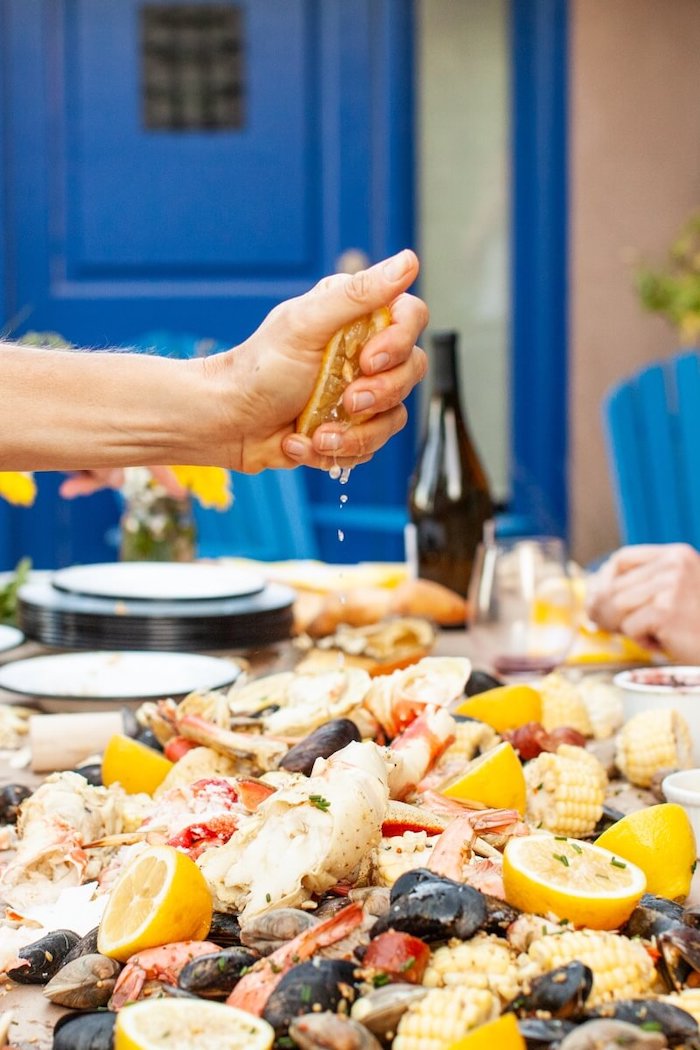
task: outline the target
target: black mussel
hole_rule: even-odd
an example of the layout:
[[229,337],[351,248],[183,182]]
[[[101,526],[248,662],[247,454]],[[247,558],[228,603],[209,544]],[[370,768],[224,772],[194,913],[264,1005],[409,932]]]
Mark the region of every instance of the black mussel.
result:
[[142,728],[136,734],[135,739],[141,743],[157,751],[162,752],[163,750],[163,746],[155,735],[150,729]]
[[238,946],[234,946],[215,953],[200,956],[188,963],[179,974],[178,986],[185,991],[207,999],[224,1001],[242,976],[260,957],[260,953]]
[[483,895],[477,889],[446,879],[441,881],[424,881],[394,900],[387,912],[378,918],[370,931],[371,939],[391,929],[408,933],[427,941],[446,940],[454,936],[465,941],[485,925],[487,914],[486,904]]
[[623,1047],[627,1050],[664,1050],[669,1046],[666,1037],[659,1031],[647,1031],[640,1027],[613,1018],[599,1019],[590,1020],[578,1026],[557,1045],[558,1050],[600,1050],[604,1048]]
[[601,834],[615,824],[624,817],[624,813],[615,808],[605,804],[603,807],[602,814],[595,827],[594,832],[596,836]]
[[8,976],[18,984],[45,984],[60,970],[68,953],[80,939],[77,934],[69,930],[57,930],[20,949],[18,957],[27,961],[28,965],[20,966],[7,971]]
[[687,983],[690,974],[700,974],[700,930],[691,926],[677,925],[659,934],[657,938],[657,947],[661,954],[658,965],[664,979],[670,988],[679,990]]
[[94,954],[98,952],[97,941],[98,931],[99,927],[94,927],[75,944],[65,956],[63,962],[64,967],[70,962],[84,955]]
[[470,697],[504,685],[504,682],[486,672],[478,670],[473,670],[467,682],[465,689],[465,696]]
[[[686,911],[681,904],[668,898],[648,893],[645,893],[640,900],[640,906],[647,907],[667,916],[668,918],[673,919],[679,922],[684,922],[686,918]],[[691,921],[690,925],[695,925]]]
[[212,922],[206,939],[218,945],[223,948],[241,945],[240,935],[241,931],[237,914],[215,911],[212,916]]
[[437,882],[441,883],[452,881],[425,868],[415,868],[408,871],[398,877],[391,887],[390,892],[390,903],[392,903],[399,897],[411,891],[417,886],[426,882]]
[[535,1015],[545,1011],[557,1019],[571,1019],[579,1016],[590,994],[593,982],[593,974],[589,967],[577,960],[557,968],[534,979],[531,983],[529,991],[518,996],[507,1007],[508,1012],[514,1012],[520,1017]]
[[5,784],[0,789],[0,824],[15,824],[17,820],[20,804],[32,794],[31,790],[26,786],[22,784]]
[[309,775],[317,758],[327,758],[351,742],[360,741],[361,737],[360,731],[354,722],[346,718],[339,718],[330,721],[320,726],[290,749],[279,763],[280,768]]
[[43,989],[45,996],[54,1003],[74,1009],[84,1009],[93,1010],[107,1006],[121,968],[119,963],[98,953],[93,953],[76,958],[63,965]]
[[88,763],[75,768],[74,772],[85,778],[90,785],[95,786],[102,786],[102,768],[100,763]]
[[355,966],[347,961],[326,959],[318,957],[295,966],[285,974],[268,999],[263,1014],[264,1019],[273,1026],[277,1037],[285,1035],[293,1019],[310,1012],[330,1011],[334,1013],[344,1003],[344,1012],[349,1014],[349,1008],[356,996],[355,981]]
[[628,938],[639,937],[646,939],[657,937],[663,933],[683,925],[678,920],[660,911],[640,903],[632,912],[627,922],[621,931]]
[[687,1012],[669,1003],[658,1000],[638,999],[630,999],[611,1002],[586,1011],[585,1018],[590,1019],[595,1017],[612,1018],[636,1025],[648,1031],[659,1031],[664,1034],[670,1047],[682,1045],[688,1049],[700,1047],[700,1031],[694,1018]]
[[60,1018],[54,1027],[53,1042],[53,1050],[113,1050],[114,1042],[114,1028],[116,1020],[116,1014],[110,1011],[103,1011],[67,1014]]
[[508,928],[522,913],[501,899],[487,894],[483,894],[486,906],[487,918],[483,928],[486,932],[495,934],[499,936],[506,936]]
[[558,1047],[562,1039],[575,1030],[576,1026],[573,1022],[553,1019],[527,1018],[518,1021],[518,1026],[521,1034],[526,1042],[527,1050],[549,1050]]

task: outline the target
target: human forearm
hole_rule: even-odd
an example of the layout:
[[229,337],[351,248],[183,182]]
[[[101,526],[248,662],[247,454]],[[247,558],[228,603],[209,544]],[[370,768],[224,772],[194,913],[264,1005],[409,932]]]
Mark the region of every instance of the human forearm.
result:
[[145,355],[105,352],[58,351],[0,343],[0,375],[2,379],[2,410],[0,414],[0,469],[34,470],[181,463],[228,465],[229,442],[216,440],[225,428],[219,388],[212,388],[203,361],[177,361]]

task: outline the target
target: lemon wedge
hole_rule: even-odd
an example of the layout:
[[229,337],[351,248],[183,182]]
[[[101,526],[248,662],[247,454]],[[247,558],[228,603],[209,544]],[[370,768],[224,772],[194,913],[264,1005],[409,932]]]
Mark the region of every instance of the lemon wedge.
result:
[[603,930],[617,929],[625,922],[638,903],[646,888],[645,873],[634,864],[605,849],[587,842],[565,837],[546,834],[533,834],[509,840],[504,852],[503,875],[506,900],[520,910],[541,915],[553,915],[574,925]]
[[193,1050],[195,1046],[199,1050],[269,1050],[274,1040],[274,1030],[269,1023],[249,1013],[231,1006],[202,1000],[149,999],[126,1006],[118,1013],[114,1031],[114,1050]]
[[642,869],[647,877],[647,892],[675,900],[683,900],[688,896],[697,856],[697,849],[693,829],[685,810],[676,803],[667,803],[644,808],[625,816],[600,835],[595,844],[612,851]]
[[490,749],[470,763],[464,773],[449,780],[440,787],[440,793],[447,797],[463,801],[473,800],[492,808],[516,809],[521,815],[525,812],[526,800],[526,784],[523,769],[517,754],[510,743],[504,742]]
[[102,763],[102,780],[105,787],[118,782],[128,794],[144,792],[152,795],[173,767],[173,763],[157,751],[131,738],[117,734],[110,738],[104,751]]
[[310,436],[319,424],[332,420],[347,422],[349,418],[342,405],[342,398],[346,387],[361,374],[359,360],[361,351],[370,338],[392,324],[389,308],[383,307],[344,326],[331,338],[324,351],[318,375],[310,397],[297,421],[297,432]]
[[448,1050],[504,1050],[526,1050],[526,1042],[520,1033],[515,1014],[505,1014],[496,1019],[481,1025],[462,1038],[450,1045]]
[[540,693],[529,685],[507,685],[480,693],[463,701],[453,709],[455,714],[473,718],[486,723],[498,732],[517,728],[531,721],[540,722],[542,718],[542,702]]
[[213,909],[211,893],[199,868],[189,857],[170,846],[156,846],[142,853],[125,868],[112,889],[98,932],[98,952],[122,962],[138,951],[176,941],[203,939],[210,929]]

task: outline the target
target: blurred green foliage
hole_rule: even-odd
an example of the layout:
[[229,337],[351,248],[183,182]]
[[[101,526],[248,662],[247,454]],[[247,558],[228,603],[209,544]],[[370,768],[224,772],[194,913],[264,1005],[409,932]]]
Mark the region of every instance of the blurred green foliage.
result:
[[4,586],[0,587],[0,623],[16,625],[17,595],[19,589],[28,579],[32,564],[30,558],[23,558],[17,565],[11,578]]
[[700,344],[700,212],[690,217],[669,250],[667,267],[659,269],[640,267],[636,274],[636,285],[642,303],[647,310],[663,315],[677,330],[681,344],[694,346]]

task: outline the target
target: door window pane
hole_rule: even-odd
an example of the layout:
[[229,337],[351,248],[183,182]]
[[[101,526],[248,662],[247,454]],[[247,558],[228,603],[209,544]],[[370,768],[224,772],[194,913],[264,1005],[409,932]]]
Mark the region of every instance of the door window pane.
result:
[[243,20],[241,8],[230,4],[182,5],[147,4],[142,8],[141,19],[144,123],[147,129],[176,131],[242,128],[244,121],[244,87]]

